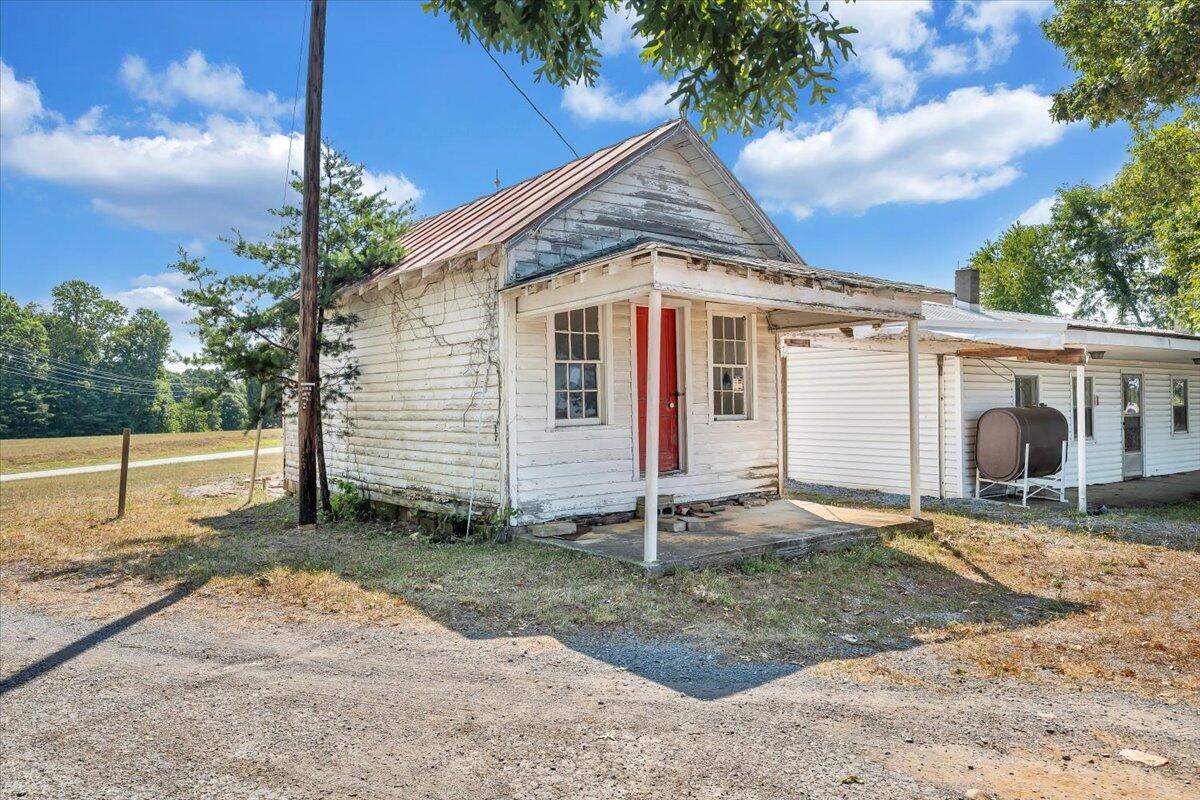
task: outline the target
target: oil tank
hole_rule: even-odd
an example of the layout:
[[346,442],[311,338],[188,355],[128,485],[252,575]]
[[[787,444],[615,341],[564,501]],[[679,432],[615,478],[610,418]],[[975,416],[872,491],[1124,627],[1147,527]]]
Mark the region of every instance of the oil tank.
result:
[[1062,468],[1062,443],[1068,439],[1068,424],[1064,415],[1056,409],[1044,406],[992,408],[982,414],[978,420],[976,442],[976,464],[982,478],[994,481],[1011,481],[1023,476],[1025,447],[1029,446],[1029,477],[1042,477],[1056,473]]

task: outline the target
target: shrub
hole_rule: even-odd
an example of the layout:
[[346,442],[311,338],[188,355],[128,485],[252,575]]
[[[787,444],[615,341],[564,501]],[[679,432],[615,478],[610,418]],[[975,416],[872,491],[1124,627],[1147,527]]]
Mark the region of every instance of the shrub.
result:
[[373,508],[370,500],[359,488],[349,481],[344,479],[337,479],[333,482],[335,488],[330,497],[331,511],[326,515],[329,522],[354,521],[367,521],[373,516]]

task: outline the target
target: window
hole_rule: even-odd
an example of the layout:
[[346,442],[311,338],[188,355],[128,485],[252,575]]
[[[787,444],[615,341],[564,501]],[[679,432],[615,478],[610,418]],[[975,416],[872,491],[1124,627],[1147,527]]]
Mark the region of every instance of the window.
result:
[[746,316],[713,315],[711,319],[713,415],[719,419],[745,419],[749,417],[749,393],[748,389],[749,357],[748,320]]
[[1188,405],[1189,401],[1188,394],[1188,379],[1173,378],[1171,384],[1172,432],[1177,433],[1185,433],[1189,431]]
[[[1085,438],[1094,438],[1093,411],[1095,401],[1093,383],[1093,378],[1085,376],[1084,382],[1085,406],[1084,410],[1085,420]],[[1072,377],[1071,382],[1071,401],[1072,409],[1071,424],[1074,425],[1077,415],[1076,382]]]
[[553,320],[554,364],[554,418],[557,423],[598,423],[600,419],[601,352],[600,315],[598,305],[555,314]]
[[1032,407],[1038,405],[1038,380],[1037,376],[1022,375],[1015,376],[1014,391],[1014,404],[1018,407]]

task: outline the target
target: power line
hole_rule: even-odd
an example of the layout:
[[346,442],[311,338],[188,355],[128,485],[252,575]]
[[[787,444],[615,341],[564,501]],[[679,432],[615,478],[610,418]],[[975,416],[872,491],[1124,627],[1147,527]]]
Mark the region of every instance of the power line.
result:
[[568,148],[577,159],[580,155],[554,124],[538,107],[534,102],[509,74],[487,47],[482,42],[472,27],[468,26],[469,31],[474,39],[489,58],[504,75],[508,81],[518,92],[538,115],[554,132],[558,137]]
[[294,138],[297,107],[298,107],[300,78],[305,58],[305,41],[308,28],[308,18],[307,7],[300,3],[303,10],[299,51],[293,97],[293,105],[288,140],[288,149],[284,180],[282,205],[286,206],[288,189],[290,187],[292,147]]
[[51,367],[61,366],[64,370],[83,373],[85,377],[94,377],[98,379],[113,380],[124,383],[137,383],[156,386],[158,381],[151,379],[139,378],[108,371],[49,355],[37,353],[23,348],[12,346],[0,346],[0,352],[14,358],[22,359],[42,367],[42,362]]

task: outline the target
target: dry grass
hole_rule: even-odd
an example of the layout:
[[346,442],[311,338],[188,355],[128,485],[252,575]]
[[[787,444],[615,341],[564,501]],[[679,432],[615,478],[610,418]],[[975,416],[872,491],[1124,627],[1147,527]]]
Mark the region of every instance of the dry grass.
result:
[[[1177,698],[1200,696],[1200,553],[1200,509],[1195,505],[1167,512],[1131,512],[1128,522],[1169,520],[1180,546],[1166,547],[1124,541],[1118,516],[1100,536],[1036,522],[986,520],[959,513],[936,513],[936,537],[898,537],[886,545],[792,562],[758,561],[737,569],[685,573],[654,582],[604,560],[532,544],[435,544],[407,529],[379,523],[330,525],[313,534],[296,532],[290,500],[274,500],[233,512],[241,497],[187,498],[177,490],[249,468],[240,460],[138,470],[126,519],[111,522],[115,475],[89,475],[4,485],[0,543],[8,598],[85,587],[190,581],[205,584],[202,591],[259,607],[274,604],[382,619],[427,619],[476,636],[543,632],[559,636],[628,635],[685,639],[746,660],[775,659],[808,663],[931,644],[950,657],[960,672],[1111,685]],[[886,680],[907,680],[888,667]],[[278,455],[266,467],[278,470]]]
[[[19,472],[115,462],[120,461],[121,439],[119,435],[0,440],[0,470],[7,472]],[[131,460],[140,460],[253,448],[255,434],[238,431],[216,431],[197,433],[134,434],[131,438]],[[276,446],[281,443],[281,429],[268,429],[263,431],[263,447]]]

